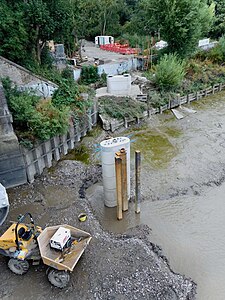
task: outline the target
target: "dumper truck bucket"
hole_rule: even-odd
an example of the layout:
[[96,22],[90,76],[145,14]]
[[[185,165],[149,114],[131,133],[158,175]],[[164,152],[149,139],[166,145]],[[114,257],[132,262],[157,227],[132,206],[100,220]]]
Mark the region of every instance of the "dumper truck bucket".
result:
[[2,225],[6,218],[8,214],[9,210],[9,208],[8,195],[7,195],[5,187],[1,184],[0,185],[0,225]]

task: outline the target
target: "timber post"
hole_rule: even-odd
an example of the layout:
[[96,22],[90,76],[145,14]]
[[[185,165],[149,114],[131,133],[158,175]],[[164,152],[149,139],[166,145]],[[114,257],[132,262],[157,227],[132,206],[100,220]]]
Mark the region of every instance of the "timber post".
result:
[[138,149],[136,152],[135,150],[135,211],[136,213],[140,213],[140,202],[141,198],[140,189],[140,180],[141,162],[141,153]]
[[116,184],[117,202],[117,219],[120,220],[121,220],[123,216],[122,215],[122,160],[120,156],[120,153],[116,153],[115,158],[115,162],[116,180]]
[[127,211],[128,209],[128,203],[127,186],[127,157],[125,148],[122,148],[120,151],[120,156],[122,160],[122,209],[123,211]]

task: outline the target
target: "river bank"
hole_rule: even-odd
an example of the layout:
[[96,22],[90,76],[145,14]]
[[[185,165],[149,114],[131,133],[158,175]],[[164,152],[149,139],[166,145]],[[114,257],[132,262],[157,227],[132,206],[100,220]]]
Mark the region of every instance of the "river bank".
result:
[[225,211],[224,197],[225,189],[225,158],[224,154],[225,140],[225,123],[224,119],[225,111],[225,96],[223,92],[215,96],[194,103],[189,107],[197,111],[193,114],[187,114],[185,118],[179,121],[170,113],[159,115],[149,120],[148,124],[126,133],[131,135],[132,152],[137,149],[141,150],[142,155],[141,190],[142,195],[141,212],[140,216],[135,216],[133,204],[131,202],[129,212],[124,215],[124,219],[120,222],[116,222],[114,216],[116,212],[103,206],[102,191],[102,186],[98,184],[88,189],[87,194],[94,211],[103,227],[110,231],[118,233],[124,232],[134,225],[148,225],[151,229],[150,240],[161,246],[174,271],[192,278],[197,284],[197,300],[224,300],[225,292],[223,282],[225,274],[223,266],[225,259],[224,246],[225,248],[224,229],[225,223],[224,219]]
[[[223,151],[225,141],[224,128],[224,101],[222,94],[211,103],[209,99],[200,101],[195,104],[196,114],[188,115],[182,121],[177,121],[170,113],[155,116],[142,126],[122,133],[131,137],[132,153],[138,148],[142,153],[142,192],[141,215],[137,216],[133,213],[131,200],[130,210],[122,222],[116,221],[114,210],[105,208],[101,196],[101,167],[96,164],[86,164],[71,160],[64,160],[46,172],[32,184],[23,186],[9,190],[9,195],[11,207],[8,221],[1,230],[2,233],[11,220],[15,220],[18,214],[30,211],[33,215],[37,224],[44,226],[67,223],[87,231],[93,235],[93,240],[75,269],[69,287],[61,291],[50,286],[46,278],[44,266],[33,267],[25,277],[19,277],[12,274],[7,268],[5,258],[1,257],[0,262],[1,269],[4,275],[0,284],[0,294],[2,299],[75,299],[158,299],[195,299],[195,285],[190,279],[172,272],[164,255],[167,255],[176,271],[194,278],[196,274],[188,272],[187,265],[201,261],[204,265],[208,260],[200,261],[198,256],[193,260],[191,241],[186,234],[188,229],[184,230],[183,221],[192,231],[192,236],[200,228],[190,227],[192,217],[185,218],[186,208],[182,215],[178,208],[192,198],[196,199],[211,189],[223,183],[224,179],[225,159]],[[103,139],[104,135],[99,134],[86,144],[87,148]],[[80,223],[77,216],[84,211],[89,215],[86,223]],[[24,293],[23,283],[26,277],[26,285],[33,287]],[[177,266],[176,261],[183,261],[183,269]],[[163,247],[163,250],[151,242],[153,241]],[[198,215],[192,213],[193,219],[198,219]],[[85,154],[83,158],[86,162],[90,161]],[[196,240],[201,241],[201,237],[197,234]],[[81,148],[80,157],[86,148]],[[190,251],[189,256],[185,256],[186,250]],[[190,213],[193,202],[186,213]],[[204,285],[204,277],[199,285]],[[132,158],[130,167],[134,167]],[[132,197],[135,192],[132,185]],[[71,154],[68,159],[74,159]]]
[[[54,288],[48,283],[44,266],[32,267],[27,274],[22,277],[14,275],[8,270],[5,258],[0,257],[0,265],[3,276],[0,285],[0,293],[1,299],[85,299],[176,299],[194,299],[195,285],[191,280],[172,272],[169,267],[166,260],[156,246],[148,241],[149,226],[141,226],[130,230],[122,235],[115,235],[103,230],[94,214],[90,205],[84,197],[83,188],[87,188],[101,179],[101,169],[97,166],[88,166],[76,161],[61,161],[56,167],[37,179],[34,184],[21,186],[10,190],[9,195],[11,205],[8,220],[15,220],[19,213],[30,211],[33,215],[36,223],[44,226],[67,223],[92,233],[93,240],[73,272],[68,288],[61,290]],[[89,215],[86,223],[80,223],[77,216],[84,211]],[[32,288],[24,290],[24,283]],[[7,223],[2,230],[6,227]]]

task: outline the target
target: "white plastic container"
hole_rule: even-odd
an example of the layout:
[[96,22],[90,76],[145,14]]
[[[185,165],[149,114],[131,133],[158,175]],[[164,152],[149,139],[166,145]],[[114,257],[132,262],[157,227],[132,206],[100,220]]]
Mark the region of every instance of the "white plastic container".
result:
[[8,214],[9,210],[9,205],[8,196],[5,188],[0,182],[0,225],[2,225],[6,218]]
[[127,189],[128,201],[130,198],[130,139],[126,137],[118,137],[102,141],[100,144],[101,148],[102,173],[103,178],[104,200],[105,205],[108,207],[115,207],[117,204],[116,186],[115,165],[115,153],[121,150],[121,148],[125,148],[127,155],[126,154],[127,160]]
[[107,91],[109,94],[116,95],[127,95],[130,93],[131,89],[131,77],[129,74],[125,74],[123,75],[113,75],[115,76],[109,75],[107,77]]

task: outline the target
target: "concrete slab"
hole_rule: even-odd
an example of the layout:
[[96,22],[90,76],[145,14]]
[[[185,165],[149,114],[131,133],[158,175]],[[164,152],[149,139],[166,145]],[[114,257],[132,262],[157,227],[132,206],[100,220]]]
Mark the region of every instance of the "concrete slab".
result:
[[138,85],[132,85],[131,88],[130,92],[127,95],[121,94],[122,95],[118,94],[114,95],[107,92],[107,87],[103,87],[96,90],[96,97],[98,98],[104,96],[116,96],[121,97],[121,96],[125,97],[128,96],[132,98],[136,99],[137,95],[141,94],[141,91]]
[[175,109],[171,109],[171,110],[174,115],[178,120],[184,118],[185,116],[177,110]]
[[89,61],[93,60],[94,62],[94,58],[98,58],[106,63],[116,62],[123,61],[131,59],[135,55],[123,55],[118,53],[101,50],[100,48],[96,47],[94,43],[85,41],[82,53],[82,56],[87,56]]

